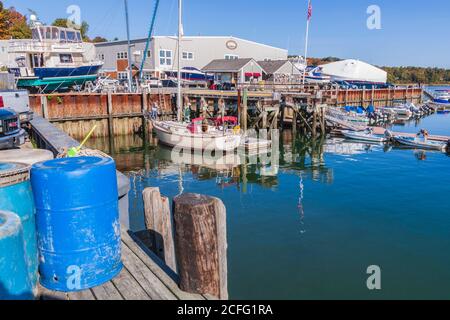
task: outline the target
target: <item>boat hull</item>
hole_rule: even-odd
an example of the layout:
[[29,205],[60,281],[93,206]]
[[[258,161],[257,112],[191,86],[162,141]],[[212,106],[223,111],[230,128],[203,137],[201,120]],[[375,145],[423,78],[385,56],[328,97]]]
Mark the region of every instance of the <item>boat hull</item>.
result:
[[371,142],[382,143],[388,141],[388,138],[382,135],[369,134],[357,132],[347,131],[343,130],[342,133],[345,137],[351,139],[355,140]]
[[177,130],[171,131],[166,127],[157,122],[153,122],[154,129],[160,142],[165,145],[181,149],[194,150],[228,151],[232,151],[238,148],[241,142],[241,136],[233,134],[218,135],[200,134],[188,134],[182,130]]
[[426,141],[422,139],[416,139],[409,137],[395,136],[397,137],[394,137],[395,141],[403,145],[404,145],[420,149],[424,149],[435,150],[444,151],[446,147],[445,143],[440,143],[432,141]]
[[37,78],[41,79],[52,78],[73,77],[77,77],[97,75],[102,65],[90,65],[88,66],[73,67],[67,68],[68,67],[62,68],[54,68],[48,67],[38,68],[34,68],[34,73]]

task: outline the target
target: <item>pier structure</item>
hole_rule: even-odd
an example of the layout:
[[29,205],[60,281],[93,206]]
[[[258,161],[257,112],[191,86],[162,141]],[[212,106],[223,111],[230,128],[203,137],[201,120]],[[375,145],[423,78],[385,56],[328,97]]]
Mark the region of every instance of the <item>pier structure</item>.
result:
[[[220,116],[220,109],[224,104],[227,115],[237,115],[243,131],[250,129],[283,129],[288,126],[292,126],[293,130],[302,134],[314,137],[325,134],[330,119],[326,119],[326,108],[348,106],[375,107],[390,106],[399,102],[421,103],[423,94],[422,88],[414,86],[382,89],[341,89],[337,87],[312,85],[242,85],[236,90],[225,91],[187,88],[183,89],[184,104],[190,107],[191,118],[200,116],[205,105],[209,116]],[[136,93],[67,93],[46,95],[42,94],[29,96],[31,107],[34,112],[53,123],[73,137],[82,138],[96,123],[97,127],[94,136],[101,137],[135,134],[149,135],[151,129],[147,117],[153,105],[157,105],[160,119],[173,119],[176,115],[176,92],[171,88],[157,88],[150,92]]]

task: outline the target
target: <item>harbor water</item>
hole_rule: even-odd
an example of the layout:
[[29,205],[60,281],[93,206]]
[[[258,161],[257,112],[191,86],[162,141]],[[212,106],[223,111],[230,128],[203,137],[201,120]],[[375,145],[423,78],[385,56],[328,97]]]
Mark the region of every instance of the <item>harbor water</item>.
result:
[[[161,193],[171,198],[182,192],[202,193],[218,197],[225,203],[227,209],[229,293],[231,299],[426,299],[442,299],[450,297],[450,236],[450,204],[448,197],[450,178],[450,155],[440,152],[416,150],[350,141],[333,137],[313,143],[294,138],[288,130],[280,136],[280,158],[278,167],[264,167],[254,164],[239,163],[230,167],[193,164],[178,164],[170,159],[170,151],[150,139],[145,142],[138,136],[116,137],[113,142],[99,139],[90,142],[91,146],[111,153],[116,160],[118,169],[130,177],[132,189],[130,194],[131,228],[137,230],[144,228],[142,192],[145,187],[154,186],[160,187]],[[425,127],[431,134],[450,135],[450,115],[433,115],[417,122],[413,121],[395,125],[392,130],[415,133]],[[381,267],[381,290],[370,291],[367,287],[367,268],[373,265]]]

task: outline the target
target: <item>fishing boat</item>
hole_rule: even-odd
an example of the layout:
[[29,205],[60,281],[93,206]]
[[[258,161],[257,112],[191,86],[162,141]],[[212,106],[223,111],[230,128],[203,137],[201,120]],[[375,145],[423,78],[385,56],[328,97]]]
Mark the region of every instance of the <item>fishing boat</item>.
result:
[[367,130],[362,132],[347,130],[341,130],[342,134],[347,138],[355,140],[372,142],[381,143],[386,142],[390,139],[389,138],[386,134],[374,134],[371,130]]
[[188,123],[182,121],[182,91],[181,84],[182,82],[181,49],[183,31],[182,16],[182,0],[179,0],[178,11],[179,18],[177,43],[178,47],[177,90],[177,121],[159,121],[153,120],[153,126],[160,142],[166,145],[184,149],[220,151],[232,151],[238,148],[241,143],[241,139],[240,130],[238,130],[238,119],[234,117],[225,117],[224,110],[222,110],[222,117],[214,119],[197,118]]
[[163,144],[169,146],[187,150],[191,150],[232,151],[238,148],[241,143],[241,136],[236,130],[228,128],[224,125],[220,126],[220,119],[210,120],[208,125],[205,125],[205,118],[198,118],[189,123],[184,123],[173,121],[154,121],[153,125],[159,141]]
[[15,60],[9,67],[9,72],[15,75],[18,87],[28,89],[32,91],[51,92],[68,90],[76,86],[81,86],[90,81],[95,81],[98,76],[98,72],[104,63],[96,60],[95,49],[92,44],[83,43],[80,31],[75,29],[50,26],[45,26],[38,24],[32,27],[32,39],[18,40],[10,40],[9,48],[9,53],[14,54]]
[[447,144],[442,142],[432,141],[423,138],[406,136],[402,136],[398,135],[400,136],[394,136],[394,140],[399,143],[403,145],[404,145],[421,149],[427,149],[434,150],[445,151]]

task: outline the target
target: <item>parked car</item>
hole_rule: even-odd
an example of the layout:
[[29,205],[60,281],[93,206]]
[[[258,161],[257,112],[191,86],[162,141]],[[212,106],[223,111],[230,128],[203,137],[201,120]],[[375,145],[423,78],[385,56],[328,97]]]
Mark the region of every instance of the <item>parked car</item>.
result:
[[25,130],[21,128],[19,116],[16,112],[11,109],[0,108],[0,150],[4,149],[8,149],[18,147],[25,143],[26,134]]
[[21,124],[24,125],[33,119],[33,113],[30,108],[30,103],[28,91],[24,90],[0,90],[0,108],[8,108],[14,110],[19,116]]

